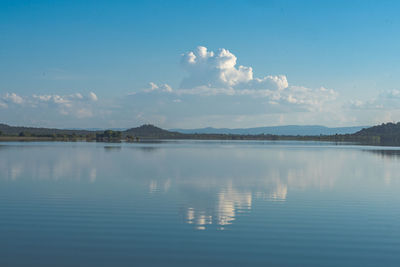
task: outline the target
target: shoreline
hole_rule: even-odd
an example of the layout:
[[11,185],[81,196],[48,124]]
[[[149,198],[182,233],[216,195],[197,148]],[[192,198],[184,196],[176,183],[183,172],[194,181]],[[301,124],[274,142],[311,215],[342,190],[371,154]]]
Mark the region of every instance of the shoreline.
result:
[[128,139],[122,138],[123,139],[103,140],[90,139],[83,137],[70,138],[66,137],[51,137],[29,136],[0,136],[0,142],[76,142],[99,143],[136,143],[152,141],[174,140],[179,141],[191,140],[206,141],[292,141],[315,142],[323,142],[341,144],[371,145],[374,146],[391,146],[400,147],[400,145],[375,143],[363,142],[359,140],[343,140],[334,139],[330,136],[262,136],[264,137],[256,136],[237,136],[233,135],[229,136],[216,136],[199,135],[183,138],[176,137],[174,138],[165,138],[143,137],[137,140]]

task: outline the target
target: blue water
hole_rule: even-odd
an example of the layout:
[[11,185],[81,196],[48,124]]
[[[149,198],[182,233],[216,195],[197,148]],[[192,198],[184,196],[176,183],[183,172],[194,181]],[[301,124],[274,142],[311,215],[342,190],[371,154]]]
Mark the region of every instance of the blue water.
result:
[[0,143],[0,266],[216,266],[400,266],[400,151],[392,148],[369,147],[310,142],[264,142],[170,141],[164,142],[127,144],[45,142],[39,143]]

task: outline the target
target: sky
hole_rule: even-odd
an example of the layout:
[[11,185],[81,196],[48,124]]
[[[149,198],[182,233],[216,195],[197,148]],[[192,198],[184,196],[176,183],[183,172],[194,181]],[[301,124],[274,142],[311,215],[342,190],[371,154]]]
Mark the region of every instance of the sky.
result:
[[400,1],[265,1],[257,0],[217,1],[100,1],[14,1],[0,0],[0,123],[29,126],[68,128],[129,128],[148,123],[165,128],[198,128],[207,126],[237,128],[282,125],[364,126],[399,121],[400,113]]

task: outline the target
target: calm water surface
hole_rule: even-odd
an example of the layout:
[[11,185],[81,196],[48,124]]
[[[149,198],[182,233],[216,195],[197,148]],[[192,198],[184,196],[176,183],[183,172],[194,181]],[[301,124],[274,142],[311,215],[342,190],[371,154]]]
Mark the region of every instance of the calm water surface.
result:
[[400,266],[400,151],[389,148],[354,146],[344,146],[307,142],[229,142],[172,141],[168,142],[124,144],[84,143],[0,143],[0,266],[251,266]]

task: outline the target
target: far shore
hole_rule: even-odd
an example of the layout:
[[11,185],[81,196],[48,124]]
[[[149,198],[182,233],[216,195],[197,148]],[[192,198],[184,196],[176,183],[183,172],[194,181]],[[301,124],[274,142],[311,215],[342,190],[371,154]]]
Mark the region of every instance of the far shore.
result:
[[299,135],[249,134],[223,134],[187,133],[173,132],[165,130],[149,124],[142,125],[142,126],[121,131],[108,130],[102,131],[76,130],[69,130],[45,128],[22,127],[18,127],[0,124],[0,142],[15,141],[29,142],[36,141],[49,141],[72,142],[80,141],[93,142],[139,142],[145,140],[235,140],[284,141],[308,141],[342,143],[352,143],[364,145],[400,146],[400,123],[387,123],[368,128],[352,134],[316,135]]
[[214,136],[212,135],[203,134],[199,135],[189,135],[182,138],[177,137],[173,138],[169,138],[145,137],[133,139],[132,138],[110,139],[103,139],[99,140],[83,137],[54,137],[32,136],[0,136],[0,142],[88,142],[111,143],[119,143],[123,142],[132,143],[143,142],[154,140],[201,140],[205,141],[209,140],[220,141],[297,141],[320,142],[333,142],[339,144],[352,143],[361,145],[366,143],[354,141],[356,140],[334,140],[329,136],[271,136],[249,135],[245,136],[227,135],[220,135]]
[[0,142],[15,141],[26,141],[24,142],[35,141],[88,141],[85,139],[74,139],[76,140],[61,138],[46,137],[42,137],[28,136],[29,137],[23,136],[0,136]]

